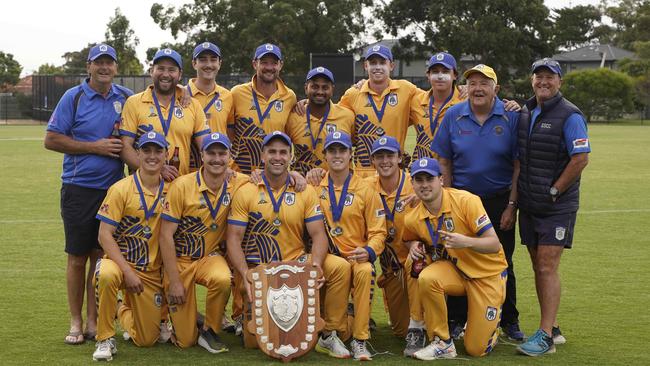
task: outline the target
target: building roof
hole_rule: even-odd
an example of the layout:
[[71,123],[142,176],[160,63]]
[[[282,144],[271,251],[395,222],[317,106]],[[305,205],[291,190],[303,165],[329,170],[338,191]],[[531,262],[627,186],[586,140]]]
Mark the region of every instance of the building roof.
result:
[[625,58],[635,58],[635,54],[633,52],[608,44],[595,44],[593,45],[585,46],[574,50],[560,53],[554,55],[551,57],[559,62],[601,62],[604,52],[606,61],[619,61]]

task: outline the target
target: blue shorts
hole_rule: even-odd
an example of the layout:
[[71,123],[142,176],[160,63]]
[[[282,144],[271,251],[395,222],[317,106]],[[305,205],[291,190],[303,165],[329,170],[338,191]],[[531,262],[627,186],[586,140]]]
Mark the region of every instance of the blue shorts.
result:
[[545,216],[531,214],[520,210],[519,215],[519,230],[522,244],[527,246],[550,245],[560,245],[569,250],[572,246],[572,242],[576,218],[576,213],[559,214],[555,215]]

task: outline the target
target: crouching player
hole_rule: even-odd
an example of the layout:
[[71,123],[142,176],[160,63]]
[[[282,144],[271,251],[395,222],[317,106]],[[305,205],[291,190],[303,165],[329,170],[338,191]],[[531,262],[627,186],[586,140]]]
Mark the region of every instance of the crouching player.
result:
[[502,247],[478,196],[465,191],[443,187],[439,164],[435,159],[424,158],[414,162],[411,167],[411,173],[413,189],[421,201],[416,208],[407,215],[404,221],[404,240],[419,241],[411,245],[410,255],[419,259],[425,254],[420,243],[424,244],[431,257],[426,259],[428,264],[419,274],[418,285],[428,336],[432,341],[428,346],[414,353],[415,358],[426,360],[456,357],[456,350],[448,328],[445,296],[468,296],[468,314],[464,342],[466,351],[473,356],[482,356],[490,352],[496,344],[501,308],[505,298],[506,271],[507,267]]
[[[230,141],[226,135],[219,133],[212,133],[204,138],[201,147],[201,159],[203,164],[199,171],[182,176],[171,183],[164,205],[160,233],[160,248],[166,274],[164,284],[169,306],[169,312],[176,338],[176,344],[182,348],[187,348],[197,343],[211,353],[220,353],[228,350],[217,334],[221,328],[224,309],[229,297],[231,288],[231,273],[224,257],[225,245],[226,222],[231,200],[234,193],[240,186],[248,181],[248,177],[242,174],[235,174],[227,179],[227,170],[230,163]],[[197,329],[197,309],[195,284],[199,284],[207,288],[205,319]]]
[[[161,306],[163,301],[162,288],[161,263],[158,246],[159,221],[167,185],[161,177],[161,170],[165,162],[168,144],[163,135],[156,132],[149,132],[142,135],[136,144],[139,168],[134,174],[119,181],[110,188],[96,216],[101,221],[99,231],[99,241],[106,255],[98,261],[94,278],[98,309],[97,345],[92,359],[110,361],[117,351],[114,340],[116,311],[121,327],[126,331],[137,346],[152,346],[158,339],[160,332]],[[121,289],[126,290],[123,304],[118,305],[117,293]]]

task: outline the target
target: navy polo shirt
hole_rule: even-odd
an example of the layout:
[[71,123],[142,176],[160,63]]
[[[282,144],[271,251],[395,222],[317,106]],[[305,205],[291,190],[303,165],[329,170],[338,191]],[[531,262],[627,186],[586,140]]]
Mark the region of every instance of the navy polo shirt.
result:
[[481,126],[472,112],[468,100],[453,106],[447,111],[432,144],[432,149],[441,157],[452,161],[453,172],[452,183],[453,187],[466,190],[480,196],[486,196],[507,189],[511,186],[514,162],[517,158],[517,132],[519,112],[506,112],[502,101],[496,98],[491,114]]
[[[91,89],[87,80],[81,84],[66,91],[51,116],[46,130],[68,136],[77,141],[91,142],[110,137],[115,123],[121,121],[121,111],[126,99],[125,94],[129,96],[134,93],[130,90],[121,86],[113,84],[109,94],[105,97]],[[89,188],[106,190],[114,183],[124,176],[123,162],[119,159],[91,154],[64,154],[62,180],[64,184],[71,184]],[[81,89],[83,93],[79,97],[76,113],[73,121],[74,105],[74,99]]]

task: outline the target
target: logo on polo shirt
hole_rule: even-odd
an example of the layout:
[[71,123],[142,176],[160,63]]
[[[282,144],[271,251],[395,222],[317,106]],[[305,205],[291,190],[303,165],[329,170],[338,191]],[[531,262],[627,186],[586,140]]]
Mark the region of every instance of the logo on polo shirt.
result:
[[546,122],[542,122],[540,125],[540,128],[547,129],[551,129],[552,127],[551,123]]
[[174,116],[179,119],[183,118],[184,115],[182,109],[179,107],[175,107],[174,112]]
[[483,215],[479,217],[476,221],[476,226],[479,228],[485,225],[490,222],[488,217],[487,214],[483,214]]
[[214,104],[216,110],[220,112],[223,108],[223,104],[221,99],[217,99]]
[[230,193],[226,193],[223,198],[222,200],[222,204],[225,206],[227,206],[229,205],[231,201],[231,197]]
[[495,126],[493,130],[494,134],[498,136],[502,135],[504,131],[503,127],[501,126]]
[[444,221],[443,222],[445,226],[446,231],[451,232],[453,232],[455,228],[454,224],[453,219],[452,217],[445,217]]
[[348,193],[346,196],[344,203],[344,206],[348,206],[352,205],[354,198],[354,194],[352,193]]
[[396,106],[398,103],[398,99],[397,94],[391,93],[388,97],[388,104],[391,106]]
[[113,106],[116,113],[121,113],[122,109],[122,104],[118,101],[114,101]]
[[336,131],[336,125],[334,124],[327,123],[325,126],[326,133],[332,133]]
[[274,103],[274,107],[277,112],[282,112],[283,110],[283,102],[280,100],[279,100]]
[[286,192],[285,197],[285,202],[288,206],[292,206],[295,202],[295,193],[291,192]]

